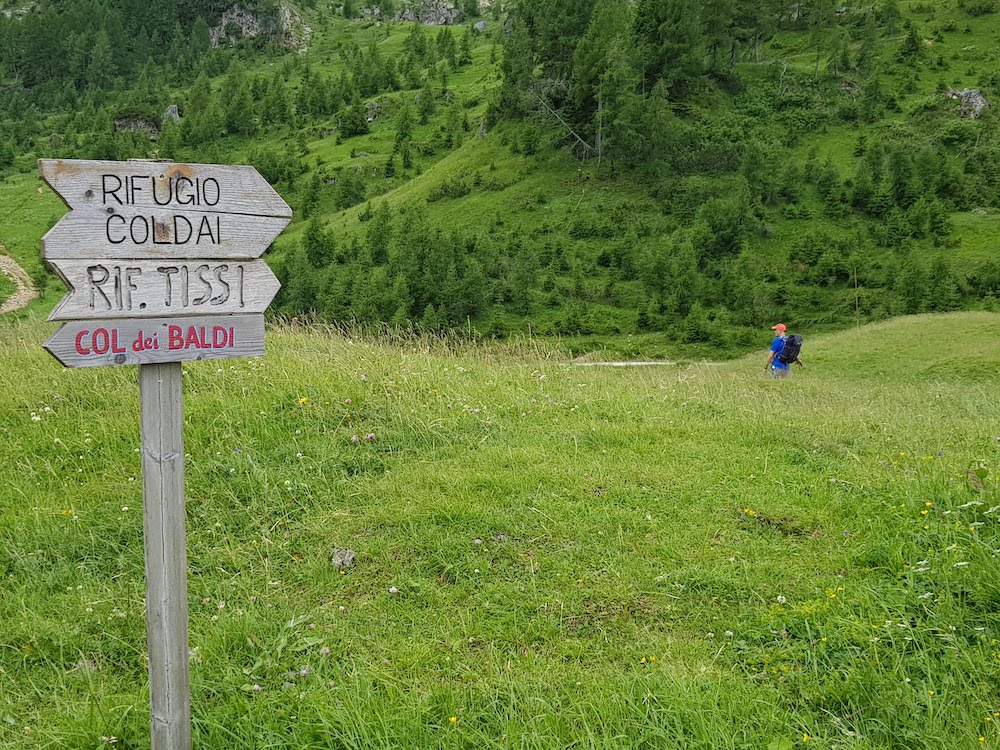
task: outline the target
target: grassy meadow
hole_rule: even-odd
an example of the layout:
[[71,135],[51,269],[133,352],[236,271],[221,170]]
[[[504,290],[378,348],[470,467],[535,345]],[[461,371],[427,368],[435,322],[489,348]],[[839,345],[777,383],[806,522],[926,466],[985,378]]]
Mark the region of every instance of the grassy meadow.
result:
[[[189,591],[195,748],[677,748],[790,750],[794,748],[1000,748],[1000,571],[998,567],[1000,314],[962,313],[905,318],[840,333],[806,337],[803,368],[783,383],[763,377],[764,350],[733,362],[640,368],[577,367],[549,344],[528,340],[492,344],[390,339],[283,326],[270,330],[265,358],[185,365]],[[135,369],[64,370],[40,348],[53,326],[31,315],[0,322],[0,746],[7,748],[148,748],[141,488]],[[357,562],[341,572],[330,563],[332,553],[350,548]]]

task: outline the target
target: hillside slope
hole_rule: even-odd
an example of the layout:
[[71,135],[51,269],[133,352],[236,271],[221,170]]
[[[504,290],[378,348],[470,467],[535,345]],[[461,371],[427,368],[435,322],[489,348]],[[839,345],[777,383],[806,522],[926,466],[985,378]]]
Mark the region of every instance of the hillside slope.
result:
[[[47,60],[28,31],[54,19],[69,26],[82,11],[75,3],[39,7],[37,14],[0,19],[0,70],[9,84],[0,100],[0,199],[12,209],[0,239],[44,289],[40,308],[56,303],[59,282],[43,272],[36,241],[62,212],[59,202],[34,179],[37,157],[168,157],[182,161],[254,164],[294,207],[295,220],[267,257],[285,284],[272,310],[285,316],[504,337],[513,334],[558,335],[572,351],[604,350],[609,355],[725,358],[756,347],[758,334],[779,319],[812,331],[844,329],[860,314],[866,322],[911,313],[997,308],[1000,273],[993,240],[1000,211],[996,117],[991,106],[972,116],[951,96],[975,88],[988,102],[997,100],[998,14],[990,3],[891,3],[787,12],[778,4],[726,3],[702,6],[684,28],[646,23],[673,3],[580,2],[564,14],[559,3],[539,0],[507,15],[496,5],[480,16],[471,2],[460,25],[432,28],[303,4],[300,12],[313,31],[308,53],[250,38],[216,48],[202,43],[211,4],[165,9],[155,22],[168,27],[174,13],[180,30],[156,37],[165,54],[150,57],[139,32],[119,51],[117,77],[95,63],[75,77],[59,76],[65,65],[81,66],[83,58]],[[116,39],[137,20],[110,9],[103,20],[90,14],[75,44],[106,32]],[[709,30],[714,13],[722,13],[731,54],[722,55]],[[690,40],[681,65],[670,65],[667,32]],[[626,97],[600,105],[594,95],[614,90]],[[182,121],[160,121],[173,104]],[[141,113],[149,129],[129,130]],[[597,84],[613,73],[621,85]]]

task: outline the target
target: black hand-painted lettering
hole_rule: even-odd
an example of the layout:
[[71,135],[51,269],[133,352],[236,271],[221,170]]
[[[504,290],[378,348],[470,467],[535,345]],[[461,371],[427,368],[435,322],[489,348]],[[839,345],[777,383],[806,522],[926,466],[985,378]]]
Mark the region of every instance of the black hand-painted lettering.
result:
[[[107,205],[107,196],[111,195],[119,205],[124,205],[123,201],[118,196],[116,192],[122,188],[122,180],[116,175],[106,174],[102,176],[102,205]],[[109,181],[113,181],[114,188],[109,190]]]
[[179,268],[175,266],[162,266],[157,268],[157,272],[164,276],[165,282],[165,306],[168,307],[172,306],[173,302],[172,295],[173,290],[172,285],[172,275],[179,272]]
[[91,311],[96,309],[96,293],[99,293],[104,302],[107,306],[107,309],[111,309],[112,305],[110,299],[101,287],[101,285],[107,282],[110,277],[108,269],[102,265],[94,265],[87,268],[88,279],[89,283],[89,303]]

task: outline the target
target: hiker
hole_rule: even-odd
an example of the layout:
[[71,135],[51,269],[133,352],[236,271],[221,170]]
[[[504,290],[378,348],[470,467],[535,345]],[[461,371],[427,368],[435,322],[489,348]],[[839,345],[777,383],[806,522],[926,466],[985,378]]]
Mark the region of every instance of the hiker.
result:
[[801,367],[805,367],[799,358],[802,341],[801,336],[793,334],[788,336],[786,324],[779,323],[771,327],[776,334],[771,346],[765,366],[765,372],[769,372],[772,378],[787,378],[790,371],[790,366],[793,361]]

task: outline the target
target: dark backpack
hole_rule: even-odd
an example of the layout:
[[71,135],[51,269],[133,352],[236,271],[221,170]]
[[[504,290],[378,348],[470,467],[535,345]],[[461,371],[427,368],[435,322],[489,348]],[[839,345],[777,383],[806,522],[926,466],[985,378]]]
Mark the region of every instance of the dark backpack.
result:
[[783,347],[777,355],[777,359],[782,363],[788,365],[796,361],[801,349],[802,343],[802,337],[792,333],[785,338]]

